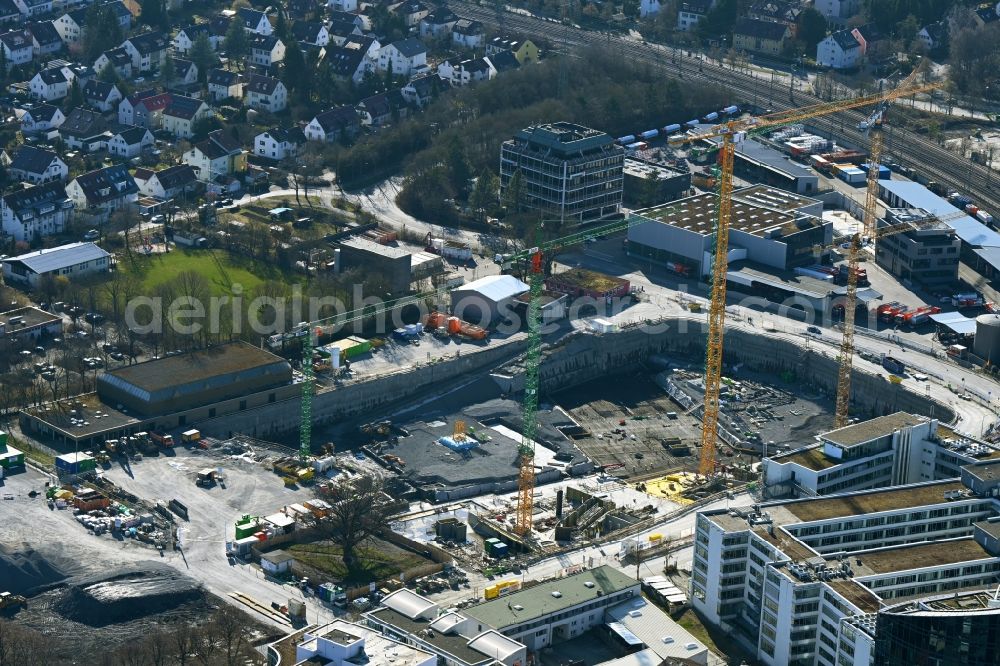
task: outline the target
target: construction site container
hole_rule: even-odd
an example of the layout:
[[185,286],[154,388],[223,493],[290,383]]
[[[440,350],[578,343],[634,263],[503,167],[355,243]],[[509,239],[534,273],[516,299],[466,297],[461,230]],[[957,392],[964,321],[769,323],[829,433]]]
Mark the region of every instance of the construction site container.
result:
[[484,599],[489,600],[494,599],[516,591],[520,588],[520,582],[516,580],[509,580],[507,581],[503,581],[487,587],[484,590]]
[[[886,166],[880,164],[878,168],[878,180],[887,180],[891,178],[891,170]],[[868,169],[870,168],[870,163],[864,163],[861,167],[867,176]]]
[[256,546],[260,541],[253,535],[238,539],[233,544],[233,554],[241,557],[249,554],[252,548]]
[[192,429],[182,433],[181,436],[182,442],[195,442],[201,439],[201,433],[196,429]]
[[854,166],[847,168],[841,168],[837,175],[845,182],[852,185],[860,185],[866,183],[866,175],[864,171]]
[[323,473],[335,466],[335,456],[329,456],[324,458],[319,458],[313,461],[313,469],[318,473]]
[[244,515],[235,525],[235,534],[237,539],[240,539],[252,536],[257,531],[259,524],[258,518],[248,515]]
[[75,452],[61,455],[55,458],[55,464],[58,471],[68,474],[79,474],[96,469],[96,459],[84,453]]
[[342,354],[345,359],[350,359],[371,351],[371,341],[356,336],[352,336],[338,342],[338,344],[342,350]]

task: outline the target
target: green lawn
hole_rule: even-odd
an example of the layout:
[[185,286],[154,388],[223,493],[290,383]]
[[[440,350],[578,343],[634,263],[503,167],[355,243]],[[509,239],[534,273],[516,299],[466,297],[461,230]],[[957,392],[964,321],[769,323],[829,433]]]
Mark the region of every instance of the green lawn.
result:
[[118,267],[124,274],[135,277],[141,285],[141,292],[149,294],[159,285],[173,281],[182,272],[193,271],[205,277],[211,285],[214,295],[227,295],[232,293],[232,286],[238,284],[242,286],[244,294],[252,293],[262,282],[269,280],[292,282],[298,281],[298,277],[281,270],[272,264],[244,257],[234,256],[222,250],[197,250],[175,249],[166,255],[137,256],[133,264],[125,260],[119,262]]
[[[417,554],[410,553],[381,542],[369,540],[359,547],[355,554],[363,569],[354,576],[352,583],[359,584],[390,578],[407,569],[429,563]],[[342,549],[337,545],[327,542],[295,544],[285,548],[301,563],[328,574],[340,581],[344,580],[348,573],[342,559]]]

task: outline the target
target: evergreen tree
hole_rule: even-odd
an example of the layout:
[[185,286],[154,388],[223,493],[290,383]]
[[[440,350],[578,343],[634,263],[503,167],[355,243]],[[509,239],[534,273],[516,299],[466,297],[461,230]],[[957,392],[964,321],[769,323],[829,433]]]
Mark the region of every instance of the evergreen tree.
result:
[[151,27],[159,29],[165,29],[169,28],[169,23],[164,0],[142,0],[141,5],[141,12],[140,16],[142,23]]
[[289,31],[284,11],[279,4],[277,14],[277,18],[274,33],[286,44],[289,40]]
[[75,107],[82,106],[84,102],[83,94],[79,82],[79,78],[74,78],[71,83],[69,91],[65,101],[65,107],[67,111]]
[[232,20],[227,30],[223,43],[223,47],[231,63],[232,62],[239,62],[242,69],[245,57],[249,51],[249,40],[245,29],[240,21],[236,20]]
[[118,73],[112,65],[109,64],[98,72],[98,80],[109,83],[116,84],[119,79]]
[[286,49],[283,64],[283,82],[288,89],[298,93],[303,87],[303,82],[306,75],[306,65],[304,55],[297,41],[291,40]]
[[197,68],[199,81],[204,83],[207,77],[208,71],[217,63],[217,58],[207,34],[201,33],[195,39],[190,50],[190,58]]
[[95,3],[87,11],[83,33],[83,52],[86,58],[92,62],[104,52],[120,45],[123,40],[123,36],[120,24],[112,11],[106,6],[100,6]]
[[171,83],[176,77],[177,73],[175,64],[172,57],[167,56],[160,71],[160,81],[165,84]]

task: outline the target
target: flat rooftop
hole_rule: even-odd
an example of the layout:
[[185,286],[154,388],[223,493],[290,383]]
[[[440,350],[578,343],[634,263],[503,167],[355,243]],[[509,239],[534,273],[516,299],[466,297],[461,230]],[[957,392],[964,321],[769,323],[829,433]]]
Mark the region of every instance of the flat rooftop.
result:
[[683,175],[688,175],[680,171],[661,164],[655,164],[643,160],[632,158],[625,158],[623,171],[625,175],[651,180],[668,180]]
[[1000,614],[1000,607],[990,606],[990,601],[996,598],[995,590],[988,591],[975,591],[964,593],[953,593],[923,599],[916,601],[909,601],[899,607],[893,607],[892,612],[912,612],[959,611],[963,612],[970,611],[988,611]]
[[[557,579],[547,581],[496,600],[474,606],[464,611],[466,615],[498,630],[556,613],[568,608],[617,593],[640,584],[636,579],[608,565],[604,565],[593,569]],[[515,606],[520,606],[523,610],[517,610]]]
[[[831,497],[795,501],[779,504],[780,507],[802,522],[808,522],[848,516],[853,516],[946,503],[945,492],[966,490],[961,481],[948,481],[870,491]],[[771,512],[771,507],[765,506],[765,510]]]
[[612,291],[628,284],[628,280],[581,268],[572,268],[562,272],[553,274],[548,278],[556,283],[569,285],[581,289],[603,293]]
[[963,466],[962,469],[966,471],[978,480],[985,482],[997,481],[1000,480],[1000,460],[995,460],[984,464],[968,465]]
[[211,348],[152,360],[120,368],[106,373],[152,394],[170,387],[190,384],[227,374],[249,370],[286,362],[283,358],[242,341],[215,346]]
[[984,520],[974,523],[974,527],[978,527],[991,536],[996,538],[1000,538],[1000,521],[994,520],[995,521]]
[[[853,574],[856,578],[937,566],[941,566],[994,557],[972,538],[967,538],[921,543],[869,551],[854,552],[850,553]],[[836,563],[837,557],[831,557],[827,560]],[[857,560],[861,561],[860,565],[855,564]]]
[[859,608],[862,612],[875,613],[881,608],[882,604],[879,598],[872,592],[862,584],[854,580],[846,579],[825,582],[829,587]]
[[833,281],[828,282],[808,276],[796,274],[792,271],[786,271],[764,270],[748,263],[743,263],[727,271],[727,279],[733,282],[750,286],[757,283],[818,299],[825,298],[834,291]]
[[[0,313],[0,326],[4,327],[4,331],[6,335],[15,334],[21,329],[26,329],[49,324],[61,321],[59,316],[50,313],[34,307],[23,307]],[[22,317],[23,323],[10,325],[9,320],[13,317]]]
[[477,664],[492,661],[491,658],[469,647],[467,638],[453,634],[443,634],[437,630],[430,635],[424,634],[431,622],[427,620],[414,620],[401,613],[387,607],[382,607],[372,611],[368,615],[388,625],[398,628],[402,633],[417,635],[426,642],[466,663]]
[[896,413],[872,419],[821,434],[821,438],[830,442],[846,448],[859,445],[883,437],[890,435],[897,430],[927,422],[927,418],[903,412]]
[[840,462],[825,455],[822,445],[817,445],[811,447],[772,457],[776,462],[785,463],[795,463],[812,470],[819,471],[833,467]]
[[48,403],[43,406],[24,410],[30,415],[72,438],[81,439],[103,432],[112,431],[139,423],[139,419],[115,409],[101,401],[95,392],[74,397],[72,400],[61,400],[55,403]]
[[366,238],[357,237],[353,237],[339,241],[340,245],[354,249],[397,259],[410,255],[411,253],[400,247],[389,245],[384,245]]
[[788,212],[822,202],[815,199],[763,184],[758,184],[735,191],[732,196],[734,200],[739,199],[763,207]]
[[[731,211],[730,229],[762,237],[771,237],[778,238],[822,225],[823,221],[810,217],[797,218],[791,214],[752,203],[734,196]],[[713,234],[718,218],[718,196],[713,193],[705,193],[665,204],[635,211],[634,215],[704,235]]]

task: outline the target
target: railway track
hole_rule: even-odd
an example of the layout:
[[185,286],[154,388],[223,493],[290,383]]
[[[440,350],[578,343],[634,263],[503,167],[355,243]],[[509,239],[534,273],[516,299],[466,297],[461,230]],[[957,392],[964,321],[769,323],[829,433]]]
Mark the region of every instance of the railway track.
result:
[[[785,87],[770,86],[761,79],[686,55],[686,51],[669,47],[644,43],[612,34],[589,31],[532,16],[505,11],[503,15],[504,29],[546,39],[550,42],[573,48],[602,46],[616,49],[631,60],[645,62],[667,73],[687,79],[726,86],[747,101],[755,99],[766,100],[771,108],[777,111],[823,102],[816,96],[797,90],[789,92]],[[917,169],[931,179],[968,195],[982,208],[1000,218],[1000,185],[986,189],[988,169],[956,155],[920,135],[904,130],[894,130],[886,152],[899,162]],[[845,111],[829,116],[819,123],[848,142],[865,149],[869,148],[869,140],[855,127],[864,117],[861,112]],[[500,23],[496,10],[465,0],[456,0],[461,15],[495,27]]]

